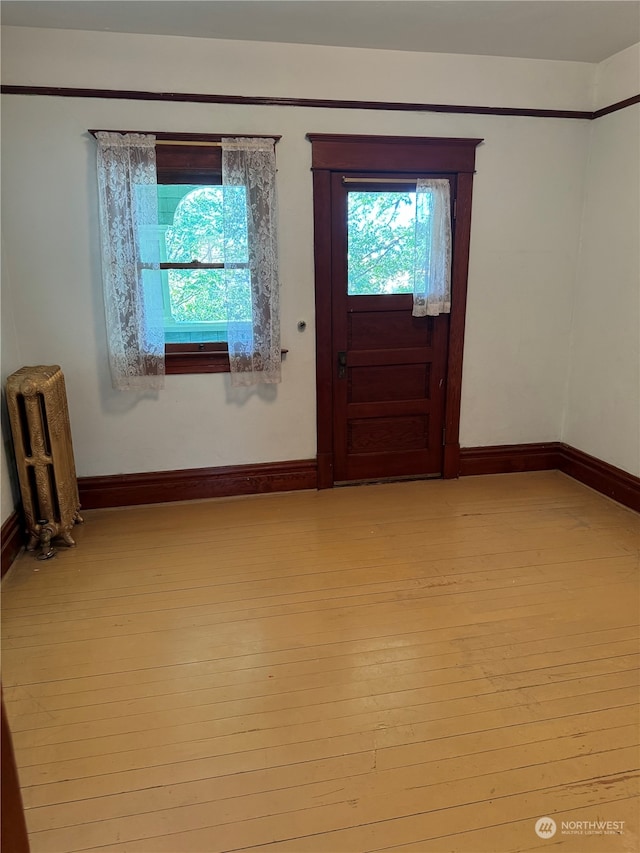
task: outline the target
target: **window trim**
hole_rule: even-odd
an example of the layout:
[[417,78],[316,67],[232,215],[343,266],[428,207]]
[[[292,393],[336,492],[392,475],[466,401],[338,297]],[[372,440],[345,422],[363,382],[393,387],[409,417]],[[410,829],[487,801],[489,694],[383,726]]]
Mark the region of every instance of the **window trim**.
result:
[[[275,145],[281,140],[281,134],[240,134],[236,133],[214,134],[151,131],[147,130],[109,130],[113,132],[123,134],[138,133],[155,135],[156,141],[157,176],[159,183],[167,184],[176,183],[211,185],[221,184],[222,139],[227,137],[242,138],[264,138],[273,139]],[[193,373],[230,373],[230,367],[227,343],[206,342],[187,344],[165,344],[165,371],[166,375]],[[89,133],[94,137],[101,129],[89,129]]]

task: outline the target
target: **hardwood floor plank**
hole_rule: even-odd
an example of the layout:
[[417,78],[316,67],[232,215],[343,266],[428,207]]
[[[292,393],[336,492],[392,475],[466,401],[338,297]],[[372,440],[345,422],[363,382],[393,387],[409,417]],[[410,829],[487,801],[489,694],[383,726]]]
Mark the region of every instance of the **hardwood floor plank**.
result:
[[[553,793],[561,806],[569,799],[579,804],[605,802],[611,798],[610,788],[615,785],[619,796],[629,795],[635,788],[640,772],[630,775],[629,770],[637,759],[637,750],[628,747],[598,755],[582,756],[578,764],[572,759],[550,763],[545,771],[525,768],[450,782],[445,785],[425,784],[403,788],[394,796],[388,791],[382,791],[372,779],[361,787],[353,786],[354,798],[343,790],[325,796],[325,803],[286,813],[286,820],[280,813],[239,821],[216,823],[209,809],[206,828],[185,829],[164,811],[159,822],[154,825],[162,831],[154,836],[126,842],[126,849],[132,853],[153,850],[159,853],[202,851],[223,853],[256,844],[266,837],[279,842],[280,850],[370,850],[401,840],[402,834],[415,832],[415,825],[421,823],[424,831],[424,815],[429,814],[432,819],[431,833],[437,834],[454,824],[454,811],[471,818],[474,812],[488,813],[487,803],[505,800],[505,813],[512,815],[525,803],[543,801]],[[611,781],[600,800],[587,784],[596,779]],[[35,853],[51,851],[46,838],[36,840]],[[321,847],[304,843],[306,839],[325,835]],[[631,777],[617,784],[613,780],[622,775]],[[77,845],[70,830],[71,844]],[[98,848],[105,846],[92,843],[90,847]]]
[[294,785],[299,773],[312,773],[316,764],[326,762],[345,762],[357,758],[369,767],[382,769],[489,751],[507,746],[534,743],[566,736],[578,739],[588,732],[637,725],[640,707],[632,704],[610,709],[572,714],[562,718],[552,718],[505,728],[500,726],[473,732],[430,739],[427,734],[406,744],[376,748],[374,734],[332,738],[326,741],[289,746],[182,762],[93,777],[88,780],[72,780],[24,788],[25,801],[31,809],[89,799],[92,795],[103,797],[111,803],[118,794],[161,788],[183,782],[198,782],[208,779],[235,777],[248,787],[244,790],[251,792],[251,780],[256,779],[259,791],[282,786],[282,780],[289,772]]
[[[557,562],[636,555],[635,535],[626,533],[614,542],[606,530],[591,533],[585,529],[563,532],[540,530],[526,534],[514,530],[508,535],[498,527],[492,536],[484,539],[473,532],[465,538],[457,535],[455,525],[450,532],[441,535],[442,543],[431,542],[426,534],[403,546],[403,560],[399,560],[397,546],[403,537],[383,538],[370,532],[363,542],[346,531],[332,546],[315,549],[306,542],[298,546],[305,549],[307,565],[321,574],[334,574],[346,568],[365,569],[399,566],[406,560],[429,564],[475,560],[491,563],[501,556],[508,561],[521,556],[526,566],[529,555],[535,555],[542,541],[549,562]],[[42,577],[37,566],[31,570],[36,576],[31,596],[13,591],[14,605],[51,602],[62,605],[82,600],[97,602],[114,595],[181,590],[188,582],[208,586],[219,577],[221,582],[230,579],[227,566],[233,555],[233,548],[226,555],[216,542],[215,550],[199,547],[197,558],[184,554],[185,545],[172,552],[142,556],[123,552],[103,561],[110,568],[115,557],[122,572],[102,572],[98,578],[87,573],[74,580],[74,588],[70,591],[66,574],[59,578],[57,567]],[[296,547],[291,543],[285,545],[279,536],[277,549],[265,552],[266,544],[256,545],[255,554],[247,565],[250,546],[245,544],[241,555],[233,560],[237,565],[233,578],[240,577],[241,581],[284,578],[299,574],[300,566],[295,557]],[[76,564],[98,572],[101,567],[84,562]],[[159,559],[168,562],[170,568],[159,569]],[[135,577],[128,582],[133,569]]]
[[[478,697],[478,710],[483,706],[480,697],[507,703],[518,697],[534,696],[540,700],[561,696],[577,696],[607,689],[613,683],[623,687],[637,682],[638,654],[615,654],[614,650],[595,647],[583,652],[568,664],[559,666],[529,666],[540,661],[538,655],[530,662],[517,662],[523,669],[488,677],[480,674],[490,666],[472,668],[460,665],[429,672],[418,671],[411,677],[384,676],[384,667],[375,668],[376,679],[348,677],[342,684],[284,692],[274,679],[271,694],[253,687],[236,701],[237,691],[216,691],[213,695],[198,696],[189,703],[189,695],[179,694],[184,701],[176,707],[139,712],[135,706],[112,709],[113,713],[81,723],[76,714],[65,717],[58,711],[57,725],[46,725],[35,731],[33,725],[14,733],[15,744],[21,748],[24,766],[45,761],[44,745],[52,752],[65,749],[67,757],[93,749],[89,754],[126,749],[129,741],[141,747],[146,738],[164,743],[184,739],[198,739],[198,732],[208,733],[214,723],[218,734],[228,728],[241,731],[258,724],[261,729],[315,720],[355,715],[369,711],[447,702],[451,716],[462,700]],[[35,750],[32,760],[27,760],[29,746]],[[575,664],[580,664],[581,676],[575,677]],[[163,730],[169,726],[173,735]]]
[[[79,826],[77,822],[70,827],[31,833],[35,849],[56,853],[73,851],[74,847],[89,847],[156,837],[160,826],[168,833],[191,832],[200,828],[214,828],[222,834],[225,825],[231,823],[245,823],[301,811],[308,812],[311,819],[328,806],[344,804],[346,794],[346,784],[328,780],[319,783],[260,794],[232,798],[218,798],[213,806],[211,802],[167,808],[149,813],[138,813],[127,818],[97,821]],[[488,781],[499,797],[500,785],[494,785],[496,772],[512,787],[515,779],[529,780],[515,784],[536,784],[542,771],[555,775],[563,772],[562,765],[580,758],[588,772],[589,761],[596,761],[610,767],[611,754],[619,751],[629,758],[638,742],[638,733],[610,731],[606,750],[600,750],[602,739],[596,736],[583,751],[576,751],[575,742],[553,744],[546,753],[538,749],[524,748],[516,756],[504,750],[497,755],[486,756],[491,762],[492,769],[488,775],[486,760],[453,759],[439,763],[431,762],[406,768],[371,772],[350,778],[348,796],[359,801],[384,795],[396,800],[413,797],[412,791],[423,791],[432,798],[434,786],[446,783],[448,795],[444,802],[456,801],[465,781],[468,795],[486,797]]]
[[[434,627],[462,624],[473,617],[476,622],[490,622],[508,616],[550,618],[556,607],[571,607],[579,592],[571,590],[550,593],[539,589],[527,596],[521,596],[516,592],[502,598],[493,596],[471,602],[434,602],[428,595],[405,600],[378,603],[361,607],[334,607],[321,614],[299,613],[252,617],[247,613],[236,613],[229,619],[221,618],[215,628],[215,637],[225,644],[243,641],[248,632],[282,641],[293,636],[306,637],[320,626],[326,635],[344,631],[368,633],[375,626],[392,628],[400,622],[413,627],[419,626],[426,616]],[[159,653],[170,655],[178,643],[202,655],[210,652],[213,626],[198,626],[189,628],[172,628],[136,635],[135,648],[152,656]],[[105,641],[101,638],[75,643],[53,643],[39,649],[38,664],[43,663],[54,678],[59,672],[58,663],[66,669],[70,665],[87,663],[99,656]],[[634,581],[612,583],[603,581],[582,588],[579,595],[585,607],[594,607],[605,592],[614,589],[621,602],[619,606],[625,614],[634,615],[633,603],[628,603],[637,590]],[[9,639],[3,656],[12,667],[22,666],[26,669],[34,658],[29,648],[13,649]],[[109,644],[114,658],[121,661],[128,659],[132,646],[130,637],[113,638]]]
[[[350,853],[357,850],[401,849],[405,845],[419,853],[440,853],[454,851],[461,853],[478,853],[484,848],[475,846],[475,836],[486,829],[503,831],[513,824],[526,828],[525,845],[530,844],[532,830],[538,818],[554,811],[554,801],[560,799],[567,810],[559,813],[569,816],[578,813],[589,815],[608,813],[627,815],[631,830],[630,835],[598,840],[597,845],[590,848],[602,853],[630,853],[636,849],[637,827],[629,803],[636,803],[636,797],[631,793],[632,787],[628,783],[615,785],[615,790],[608,794],[601,791],[593,796],[573,790],[559,798],[560,789],[537,792],[535,797],[528,795],[505,798],[494,805],[493,800],[452,810],[447,809],[434,816],[428,812],[404,818],[364,825],[347,831],[322,833],[268,845],[251,845],[252,852],[279,851],[286,853]],[[204,853],[212,842],[184,834],[174,836],[173,842],[182,853]],[[498,842],[498,846],[485,848],[486,853],[523,850],[523,836],[518,833],[512,846],[508,841]],[[585,839],[579,838],[573,843],[569,842],[565,848],[577,853],[586,853]],[[119,845],[100,848],[118,853],[124,849],[135,850],[129,843],[125,848]],[[460,837],[460,825],[456,823],[456,815],[470,830]],[[544,839],[546,848],[555,843]],[[538,843],[532,850],[545,849]],[[241,853],[241,849],[235,848],[230,853]],[[137,848],[143,850],[147,841]]]
[[[274,746],[320,741],[341,735],[374,732],[376,745],[383,746],[406,741],[405,726],[412,732],[439,730],[444,737],[459,732],[480,730],[496,720],[496,711],[502,711],[503,725],[515,725],[548,716],[567,716],[576,705],[575,697],[537,701],[519,705],[516,699],[497,696],[494,700],[487,698],[482,710],[467,710],[474,707],[474,703],[460,704],[454,711],[448,703],[437,703],[436,708],[429,706],[402,707],[369,712],[335,719],[294,724],[264,730],[257,728],[216,734],[216,727],[209,728],[209,737],[198,729],[199,739],[136,748],[118,752],[67,759],[59,758],[51,763],[19,766],[22,784],[31,785],[63,780],[72,776],[79,778],[101,772],[109,773],[207,756],[251,751]],[[580,698],[580,710],[599,710],[605,707],[618,707],[637,702],[637,687],[622,687],[614,690],[587,693]],[[458,714],[450,718],[451,711]]]
[[[582,737],[568,736],[521,746],[506,746],[469,755],[452,757],[443,763],[441,758],[412,764],[410,773],[403,765],[385,776],[377,761],[374,768],[367,754],[352,755],[349,761],[334,759],[297,766],[297,775],[289,769],[253,774],[250,780],[237,776],[228,776],[171,786],[163,790],[161,797],[154,789],[114,797],[41,808],[30,812],[30,828],[34,831],[42,831],[86,822],[89,814],[94,822],[132,815],[146,814],[166,809],[179,808],[222,800],[237,800],[247,818],[256,816],[260,802],[266,802],[268,810],[272,808],[271,801],[257,799],[255,795],[276,791],[285,792],[287,808],[291,810],[317,804],[317,793],[326,791],[325,782],[352,779],[356,776],[379,775],[381,784],[390,790],[402,787],[411,779],[433,778],[434,771],[446,781],[484,773],[488,767],[494,772],[526,766],[541,765],[553,760],[575,757],[588,753],[598,753],[605,741],[608,749],[637,744],[638,732],[634,724],[601,731],[585,732]],[[117,826],[122,841],[122,825]],[[261,790],[251,790],[258,784]]]
[[[521,630],[515,632],[513,623],[502,623],[498,633],[474,633],[474,626],[455,632],[447,632],[449,639],[438,640],[445,632],[428,630],[384,636],[380,640],[339,642],[306,645],[254,654],[234,654],[235,647],[219,647],[219,657],[204,661],[96,676],[89,676],[4,688],[18,714],[22,710],[19,701],[36,702],[44,710],[88,704],[101,704],[110,700],[117,701],[116,690],[128,691],[121,699],[135,699],[138,690],[144,696],[166,691],[168,685],[179,691],[200,685],[210,676],[229,672],[244,671],[248,681],[263,680],[264,669],[269,667],[269,673],[285,677],[299,674],[289,668],[291,664],[303,664],[309,672],[355,668],[354,655],[364,665],[420,658],[428,647],[435,656],[460,649],[471,655],[495,648],[495,653],[510,657],[522,650],[522,654],[562,647],[569,648],[593,645],[601,638],[630,639],[640,633],[640,619],[631,625],[606,627],[601,627],[599,631],[585,630],[585,625],[571,621],[546,626],[543,637],[538,623],[525,628],[522,621],[517,622]],[[55,697],[61,704],[47,706],[48,697]]]
[[[502,572],[478,573],[468,575],[430,576],[417,566],[393,571],[393,580],[387,581],[391,571],[371,569],[358,585],[351,585],[352,572],[342,572],[339,579],[311,576],[302,583],[300,577],[291,578],[286,585],[270,583],[252,584],[252,598],[248,600],[239,581],[210,589],[208,596],[198,593],[199,604],[191,604],[196,599],[190,591],[187,600],[175,593],[171,599],[171,607],[150,608],[146,613],[129,612],[125,605],[108,615],[94,614],[86,610],[77,611],[73,620],[68,617],[62,620],[30,618],[26,625],[24,615],[6,621],[5,636],[13,648],[24,648],[41,643],[43,636],[54,637],[56,642],[68,642],[94,638],[105,639],[116,636],[141,634],[168,628],[217,624],[224,614],[245,613],[249,609],[257,615],[271,616],[284,612],[319,612],[328,607],[357,606],[395,600],[403,595],[414,598],[424,596],[441,598],[445,601],[452,596],[466,603],[484,598],[498,591],[504,592],[505,579]],[[510,572],[508,580],[520,593],[562,590],[566,585],[567,573],[562,566],[554,565],[552,571],[546,572],[538,568]],[[610,581],[629,579],[637,558],[629,556],[608,561],[607,572]],[[586,587],[602,578],[602,566],[595,560],[582,562],[580,585]],[[305,587],[305,591],[296,591],[296,587]]]
[[[552,839],[545,840],[545,847],[569,853],[611,853],[618,851],[632,852],[638,849],[638,827],[637,802],[634,796],[602,803],[599,812],[611,820],[625,823],[621,831],[612,830],[610,834],[590,834],[593,830],[572,830],[581,834],[562,836],[562,823],[594,822],[594,806],[563,811],[546,810],[560,828]],[[502,850],[524,851],[540,851],[541,843],[535,832],[537,817],[494,825],[486,829],[457,833],[436,839],[423,839],[403,845],[381,848],[380,853],[384,850],[396,853],[441,853],[445,849],[454,853],[495,853]]]
[[[529,654],[556,651],[559,644],[564,648],[590,648],[600,642],[634,640],[640,644],[639,629],[635,625],[576,634],[563,634],[527,641],[522,633],[517,641],[504,634],[473,638],[473,645],[468,641],[417,643],[397,648],[387,648],[358,654],[359,666],[354,665],[353,654],[330,654],[337,649],[324,650],[325,657],[319,657],[320,647],[310,648],[306,657],[294,652],[291,656],[297,658],[292,664],[275,663],[270,666],[266,661],[260,666],[246,667],[247,662],[243,657],[213,662],[210,667],[200,666],[198,675],[175,674],[170,678],[124,686],[63,693],[51,693],[32,687],[9,688],[13,710],[23,724],[26,714],[86,708],[87,719],[97,719],[103,716],[114,716],[117,702],[127,702],[127,708],[137,713],[167,707],[178,707],[186,703],[186,697],[203,700],[205,690],[210,690],[209,677],[239,670],[245,674],[248,683],[256,682],[265,687],[264,668],[269,668],[268,675],[278,676],[282,693],[292,692],[284,679],[295,678],[294,689],[301,689],[297,679],[300,675],[362,669],[372,665],[420,660],[428,667],[435,659],[442,667],[448,655],[461,646],[467,646],[463,653],[467,662],[482,663],[496,658],[506,659]],[[416,634],[414,639],[420,639],[424,634]]]

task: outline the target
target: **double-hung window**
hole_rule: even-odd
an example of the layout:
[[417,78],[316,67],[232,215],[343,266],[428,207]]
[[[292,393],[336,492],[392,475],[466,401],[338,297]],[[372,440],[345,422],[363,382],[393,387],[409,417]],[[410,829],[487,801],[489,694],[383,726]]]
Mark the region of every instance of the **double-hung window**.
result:
[[123,390],[150,387],[161,388],[162,373],[231,372],[234,386],[280,381],[280,343],[275,184],[275,139],[258,137],[220,138],[179,134],[123,134],[107,131],[94,131],[98,141],[98,172],[104,285],[110,358],[114,386]]
[[229,370],[228,343],[228,302],[232,302],[234,323],[250,326],[252,320],[247,225],[246,192],[244,187],[222,188],[222,156],[220,144],[158,140],[156,147],[157,182],[166,373],[205,372],[224,372]]

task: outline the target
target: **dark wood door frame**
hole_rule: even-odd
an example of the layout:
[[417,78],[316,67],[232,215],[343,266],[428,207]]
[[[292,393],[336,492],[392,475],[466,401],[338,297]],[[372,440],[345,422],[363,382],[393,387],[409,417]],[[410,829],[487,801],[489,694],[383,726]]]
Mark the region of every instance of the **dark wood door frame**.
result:
[[464,331],[465,324],[473,175],[475,167],[475,152],[482,139],[424,137],[401,137],[311,134],[306,135],[312,144],[312,170],[313,174],[315,279],[318,489],[333,487],[333,430],[332,417],[334,370],[333,353],[327,343],[332,340],[332,295],[331,260],[332,252],[331,181],[333,173],[366,172],[371,174],[428,173],[456,174],[456,215],[453,222],[452,294],[444,421],[445,427],[443,478],[456,478],[460,472],[459,432]]

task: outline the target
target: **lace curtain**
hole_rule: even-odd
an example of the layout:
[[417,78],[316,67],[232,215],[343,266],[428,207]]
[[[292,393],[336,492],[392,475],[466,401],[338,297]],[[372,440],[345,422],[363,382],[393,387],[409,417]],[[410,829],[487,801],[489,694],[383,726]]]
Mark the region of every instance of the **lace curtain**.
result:
[[451,303],[451,234],[450,185],[447,179],[418,179],[416,186],[416,209],[414,282],[413,317],[436,316],[442,313],[450,313]]
[[[281,357],[278,266],[277,253],[277,214],[275,184],[275,141],[271,139],[228,138],[222,140],[222,187],[246,187],[246,214],[248,255],[248,276],[246,269],[246,253],[243,264],[240,257],[237,229],[230,229],[232,208],[237,209],[237,190],[228,193],[224,191],[225,223],[224,256],[228,314],[228,343],[232,386],[241,386],[279,382],[281,374]],[[251,322],[243,311],[243,300],[237,298],[238,289],[246,290],[251,303]]]
[[96,134],[98,144],[97,160],[102,268],[109,359],[113,387],[120,390],[139,390],[158,389],[164,386],[164,335],[157,204],[155,138],[149,135],[100,132]]

